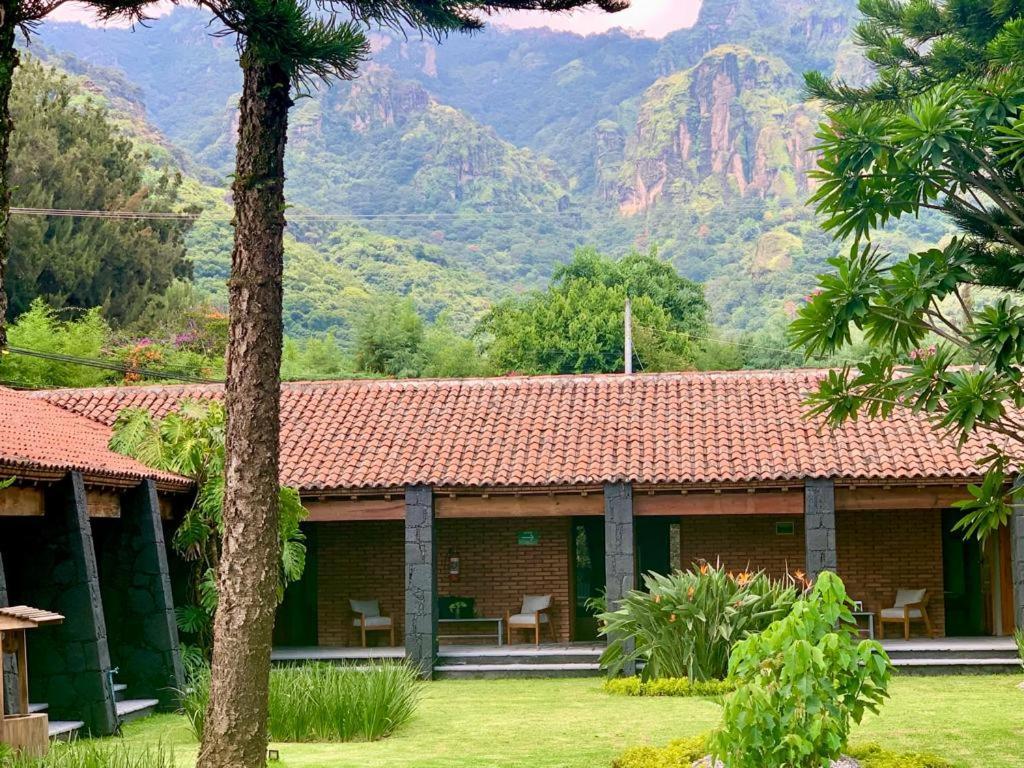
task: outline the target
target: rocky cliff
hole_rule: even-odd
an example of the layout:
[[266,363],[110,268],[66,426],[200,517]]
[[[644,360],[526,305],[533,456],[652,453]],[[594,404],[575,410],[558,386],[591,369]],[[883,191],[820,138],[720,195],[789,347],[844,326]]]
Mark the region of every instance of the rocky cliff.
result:
[[728,193],[738,196],[770,196],[792,202],[807,191],[806,172],[814,160],[809,152],[817,119],[797,98],[797,78],[782,61],[733,46],[721,46],[707,53],[695,66],[660,79],[644,93],[635,126],[619,171],[618,202],[621,213],[632,216],[662,202],[669,204],[690,201],[698,187],[709,181],[716,182]]

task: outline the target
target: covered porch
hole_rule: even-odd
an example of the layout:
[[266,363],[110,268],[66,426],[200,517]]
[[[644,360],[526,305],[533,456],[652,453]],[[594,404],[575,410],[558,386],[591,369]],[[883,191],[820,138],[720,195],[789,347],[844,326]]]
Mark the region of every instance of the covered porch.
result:
[[[764,570],[775,576],[836,570],[860,605],[865,631],[871,613],[878,634],[878,614],[894,605],[899,590],[925,590],[932,638],[921,621],[911,622],[912,639],[921,645],[896,651],[943,664],[963,656],[966,663],[1012,659],[1007,640],[1023,603],[1013,579],[1024,572],[1024,553],[1012,547],[1012,533],[1024,526],[1019,519],[985,546],[965,541],[951,529],[957,514],[949,506],[966,493],[964,484],[880,486],[811,479],[797,485],[690,487],[616,483],[594,488],[455,490],[418,486],[374,496],[309,500],[309,564],[303,582],[292,587],[279,615],[275,643],[279,662],[294,656],[334,660],[409,657],[428,674],[445,672],[451,658],[485,656],[509,664],[570,663],[595,664],[602,644],[597,636],[593,598],[604,595],[613,600],[641,583],[641,573],[687,567],[699,561],[720,562],[731,571]],[[533,634],[516,632],[507,648],[507,629],[499,626],[506,612],[516,613],[527,595],[551,595],[552,605],[537,648]],[[370,632],[364,645],[350,601],[375,601],[395,631],[395,644],[386,632]],[[947,635],[959,638],[995,637],[991,644],[972,650],[943,646],[939,640]],[[453,601],[478,622],[453,623],[449,614]],[[887,638],[903,637],[903,625],[886,624]]]

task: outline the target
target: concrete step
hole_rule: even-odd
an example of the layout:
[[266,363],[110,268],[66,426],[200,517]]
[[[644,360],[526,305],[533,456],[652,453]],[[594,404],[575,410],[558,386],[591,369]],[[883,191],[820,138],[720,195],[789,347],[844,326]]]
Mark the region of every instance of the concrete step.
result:
[[914,675],[947,675],[970,674],[1013,674],[1021,671],[1020,660],[1013,658],[987,658],[975,659],[940,656],[924,657],[894,660],[893,663],[899,673]]
[[119,683],[113,683],[113,690],[114,698],[115,702],[119,702],[124,700],[126,695],[127,688],[127,684]]
[[70,741],[77,737],[80,731],[84,726],[84,722],[80,721],[61,721],[53,720],[48,723],[50,739],[56,741]]
[[887,653],[894,664],[907,660],[912,660],[918,658],[938,658],[956,660],[997,660],[1012,658],[1012,654],[1008,653],[1005,649],[997,648],[961,649],[956,648],[946,649],[940,648],[930,649],[926,651],[898,649],[887,649]]
[[121,700],[116,703],[116,710],[117,716],[120,722],[126,722],[146,717],[154,713],[159,703],[157,699],[139,699],[137,700]]
[[474,666],[507,665],[554,664],[558,665],[573,664],[597,664],[601,654],[567,651],[545,654],[521,653],[511,652],[499,655],[495,654],[479,654],[467,653],[451,654],[445,653],[442,649],[438,656],[437,664],[445,666],[456,666],[469,665]]
[[435,679],[483,679],[506,678],[548,678],[593,677],[602,675],[600,667],[597,663],[531,663],[450,664],[439,664],[434,667]]
[[30,714],[35,714],[48,711],[48,703],[30,703],[28,709]]

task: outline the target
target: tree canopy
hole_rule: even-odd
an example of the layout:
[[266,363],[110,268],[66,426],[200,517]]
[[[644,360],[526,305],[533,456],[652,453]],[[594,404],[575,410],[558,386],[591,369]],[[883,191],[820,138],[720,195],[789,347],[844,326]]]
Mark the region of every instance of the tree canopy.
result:
[[680,276],[670,264],[658,258],[656,252],[633,253],[617,261],[588,248],[578,250],[571,262],[557,269],[547,290],[501,301],[482,319],[477,332],[495,370],[525,373],[586,373],[623,371],[624,361],[624,319],[626,298],[631,300],[636,360],[642,370],[668,370],[692,367],[702,340],[708,333],[708,309],[701,286]]
[[[974,489],[960,526],[967,533],[984,537],[1008,519],[1006,472],[1022,460],[1024,388],[1024,310],[1020,295],[1024,264],[1024,5],[1003,0],[862,0],[857,42],[876,69],[877,79],[859,88],[812,73],[806,78],[810,95],[827,104],[827,121],[819,128],[821,159],[815,175],[820,184],[812,200],[836,238],[852,238],[849,255],[832,260],[834,272],[821,276],[821,289],[808,301],[791,327],[794,342],[812,353],[833,354],[850,347],[854,333],[862,333],[870,351],[856,364],[831,373],[811,400],[813,412],[826,414],[833,425],[865,414],[885,416],[898,407],[923,413],[960,444],[975,435],[990,443],[986,483]],[[894,255],[877,246],[877,237],[893,220],[934,211],[945,218],[956,234],[921,252]]]
[[[146,211],[176,209],[180,178],[177,172],[155,172],[113,125],[102,107],[83,98],[66,76],[30,58],[18,70],[10,100],[11,111],[17,127],[10,140],[12,201],[15,206],[48,209]],[[104,317],[115,325],[135,321],[150,296],[163,292],[175,278],[190,276],[183,238],[187,224],[172,220],[114,220],[99,218],[18,216],[10,222],[10,254],[6,280],[11,320],[28,309],[34,298],[43,297],[52,307],[101,308]]]

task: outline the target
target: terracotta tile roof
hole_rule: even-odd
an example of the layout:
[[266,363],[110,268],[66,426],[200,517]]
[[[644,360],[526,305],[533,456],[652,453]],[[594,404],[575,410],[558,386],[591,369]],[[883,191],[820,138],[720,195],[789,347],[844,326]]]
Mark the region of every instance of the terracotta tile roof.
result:
[[[395,487],[416,483],[456,487],[592,484],[621,480],[639,483],[702,484],[786,481],[814,477],[907,481],[972,477],[979,474],[974,461],[986,452],[980,441],[959,452],[920,419],[902,413],[884,422],[861,420],[834,431],[803,417],[802,401],[823,372],[800,370],[761,372],[523,377],[465,380],[377,380],[285,384],[282,388],[282,482],[310,491]],[[109,425],[121,409],[140,406],[162,416],[184,397],[222,397],[221,387],[163,386],[52,391],[33,395]]]
[[116,453],[107,448],[111,433],[110,428],[22,392],[0,387],[0,476],[45,476],[79,470],[88,477],[113,481],[118,484],[152,478],[166,488],[186,489],[191,481],[173,474],[156,471],[128,457]]

